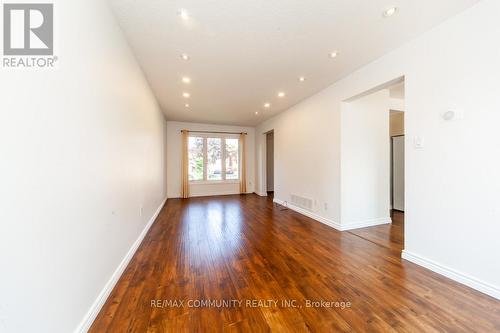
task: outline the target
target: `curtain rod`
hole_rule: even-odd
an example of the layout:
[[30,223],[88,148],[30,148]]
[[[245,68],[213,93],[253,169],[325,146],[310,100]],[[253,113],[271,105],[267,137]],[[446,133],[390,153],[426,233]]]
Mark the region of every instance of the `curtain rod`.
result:
[[184,130],[179,131],[182,133],[182,132],[187,131],[189,133],[199,133],[216,134],[242,134],[247,135],[247,133],[245,132],[231,132],[213,131],[196,131]]

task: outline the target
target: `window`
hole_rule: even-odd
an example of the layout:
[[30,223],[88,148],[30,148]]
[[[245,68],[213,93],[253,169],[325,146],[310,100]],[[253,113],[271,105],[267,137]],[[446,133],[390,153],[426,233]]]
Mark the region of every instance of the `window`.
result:
[[203,154],[204,139],[200,137],[189,137],[189,180],[199,181],[204,179],[204,152]]
[[222,180],[222,138],[207,138],[207,180]]
[[239,139],[231,136],[194,136],[189,138],[188,154],[189,158],[189,181],[196,181],[235,181],[239,179]]

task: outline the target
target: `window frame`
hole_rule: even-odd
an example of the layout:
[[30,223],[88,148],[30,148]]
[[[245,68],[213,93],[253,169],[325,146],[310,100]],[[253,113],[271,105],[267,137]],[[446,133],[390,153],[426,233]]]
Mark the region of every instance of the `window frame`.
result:
[[[189,184],[197,184],[201,185],[206,184],[239,184],[241,176],[241,148],[239,144],[239,136],[235,134],[222,134],[200,133],[193,133],[191,136],[191,133],[188,137],[203,138],[203,180],[189,180]],[[208,171],[207,173],[208,160],[207,156],[208,152],[207,138],[216,138],[221,139],[221,180],[208,180]],[[226,144],[226,139],[238,139],[238,179],[226,179],[226,159],[227,155]]]

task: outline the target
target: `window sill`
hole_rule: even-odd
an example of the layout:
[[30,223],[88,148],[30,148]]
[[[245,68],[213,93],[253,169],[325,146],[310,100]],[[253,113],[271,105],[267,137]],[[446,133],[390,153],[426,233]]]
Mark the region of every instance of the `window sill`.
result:
[[190,181],[189,184],[192,185],[221,185],[234,184],[238,184],[241,182],[238,180],[215,180],[213,181]]

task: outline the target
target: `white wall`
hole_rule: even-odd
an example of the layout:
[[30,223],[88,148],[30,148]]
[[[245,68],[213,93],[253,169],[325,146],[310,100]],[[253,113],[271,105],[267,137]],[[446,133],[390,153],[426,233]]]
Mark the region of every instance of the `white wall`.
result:
[[[167,123],[168,132],[167,141],[167,152],[168,150],[167,160],[168,198],[177,198],[181,196],[181,158],[182,154],[181,145],[181,129],[197,131],[245,132],[247,133],[246,143],[247,157],[246,163],[247,167],[247,192],[251,194],[254,190],[254,168],[255,164],[254,160],[255,152],[254,148],[255,138],[255,129],[251,127],[228,126],[222,125],[204,124],[169,121]],[[190,196],[196,196],[240,194],[239,186],[239,182],[232,183],[194,184],[190,185]]]
[[[339,156],[340,102],[405,75],[406,147],[406,194],[405,245],[406,257],[492,295],[500,298],[500,261],[496,260],[500,247],[497,237],[500,232],[500,206],[498,198],[500,191],[500,147],[497,134],[500,121],[500,89],[498,83],[500,68],[500,44],[496,42],[500,33],[498,18],[500,2],[495,0],[483,0],[477,5],[359,70],[314,96],[258,126],[256,143],[257,155],[258,192],[265,183],[265,172],[262,154],[262,133],[275,128],[275,194],[278,199],[289,200],[291,193],[303,193],[318,201],[314,214],[325,223],[338,221],[340,214],[339,184],[340,180]],[[440,116],[451,107],[461,112],[462,119],[446,122]],[[416,136],[424,139],[424,149],[417,149],[412,145]]]
[[390,98],[390,108],[391,110],[404,112],[405,108],[405,103],[404,98],[400,99],[401,98]]
[[362,227],[390,222],[390,150],[389,127],[389,90],[385,89],[352,101],[343,103],[341,107],[341,213],[340,224],[346,228]]
[[333,112],[327,112],[335,108],[335,103],[327,93],[322,92],[291,109],[259,125],[256,129],[256,151],[257,193],[264,195],[266,187],[266,133],[274,129],[274,196],[277,201],[291,201],[291,195],[293,194],[314,200],[313,213],[331,221],[340,221],[340,215],[340,146],[333,143],[340,142],[340,117]]
[[[93,0],[63,1],[55,1],[55,19],[56,53],[59,58],[57,68],[52,70],[5,70],[0,73],[0,260],[2,267],[0,277],[0,332],[30,332],[65,333],[74,331],[82,321],[104,287],[165,197],[164,146],[164,118],[120,30],[103,1]],[[144,214],[140,216],[140,205],[144,205]]]

